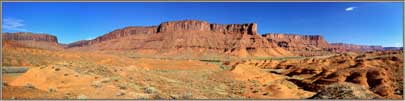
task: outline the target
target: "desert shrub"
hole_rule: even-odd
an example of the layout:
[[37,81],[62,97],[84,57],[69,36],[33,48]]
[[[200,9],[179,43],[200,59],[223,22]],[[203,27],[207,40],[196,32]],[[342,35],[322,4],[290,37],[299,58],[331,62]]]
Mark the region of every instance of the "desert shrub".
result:
[[232,66],[219,65],[221,66],[219,67],[223,70],[231,70],[232,68]]
[[55,71],[60,71],[60,68],[55,68]]
[[158,91],[156,88],[152,87],[146,87],[145,89],[144,87],[144,92],[148,94],[151,94],[159,92]]
[[125,84],[121,84],[117,85],[118,88],[124,90],[125,90],[127,89],[127,85]]
[[52,88],[49,88],[48,91],[49,93],[56,92],[56,89]]
[[349,83],[337,83],[329,85],[327,87],[323,89],[315,95],[309,99],[376,99],[381,98],[380,96],[370,91],[364,87],[360,85]]
[[193,92],[186,92],[182,97],[182,99],[192,99],[193,94],[191,93]]
[[74,95],[73,97],[72,93],[65,93],[64,95],[64,99],[74,99]]
[[252,93],[256,93],[260,91],[257,90],[253,90],[255,91],[252,91]]

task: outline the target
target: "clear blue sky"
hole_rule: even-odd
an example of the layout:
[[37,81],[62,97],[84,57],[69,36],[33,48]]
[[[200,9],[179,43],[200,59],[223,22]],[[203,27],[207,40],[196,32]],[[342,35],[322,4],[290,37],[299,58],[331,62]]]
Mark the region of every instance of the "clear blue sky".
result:
[[318,3],[314,2],[286,3],[279,2],[241,3],[232,2],[222,3],[211,3],[205,2],[183,3],[165,2],[159,3],[155,2],[147,3],[136,2],[118,3],[105,2],[103,3],[88,2],[86,3],[75,2],[34,3],[24,2],[17,3],[3,2],[3,13],[2,32],[17,32],[24,31],[38,33],[48,33],[57,36],[60,43],[69,43],[80,40],[94,38],[120,28],[127,26],[144,26],[157,25],[165,21],[190,19],[207,21],[211,23],[220,23],[224,24],[257,22],[258,26],[258,32],[261,34],[272,32],[306,34],[317,34],[322,35],[330,42],[340,42],[365,45],[402,46],[403,42],[403,4],[400,2],[387,3],[345,2],[330,2]]

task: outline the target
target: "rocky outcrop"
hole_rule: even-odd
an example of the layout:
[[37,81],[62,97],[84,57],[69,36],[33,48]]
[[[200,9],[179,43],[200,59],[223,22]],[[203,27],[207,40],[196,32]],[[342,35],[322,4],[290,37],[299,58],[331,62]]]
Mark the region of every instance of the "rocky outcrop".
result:
[[3,33],[2,35],[2,39],[5,40],[16,40],[14,41],[28,40],[41,41],[52,42],[57,43],[58,40],[57,40],[56,36],[54,36],[47,34],[36,34],[28,32],[18,32],[14,33]]
[[380,50],[384,50],[384,47],[380,46],[375,46],[369,45],[371,46],[365,45],[357,45],[353,44],[337,43],[330,43],[329,49],[332,51],[339,52],[357,51],[369,51]]
[[366,88],[362,86],[356,84],[348,83],[337,83],[329,85],[327,87],[309,99],[382,99],[384,98],[380,96],[376,94],[375,94]]

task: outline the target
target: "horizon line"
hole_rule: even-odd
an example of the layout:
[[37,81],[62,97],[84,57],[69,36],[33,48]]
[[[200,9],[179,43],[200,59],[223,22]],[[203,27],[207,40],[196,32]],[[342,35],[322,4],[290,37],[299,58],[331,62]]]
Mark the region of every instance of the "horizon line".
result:
[[[97,38],[105,35],[111,32],[113,31],[111,31],[100,36],[98,36],[94,38],[89,40],[87,39],[82,39],[75,41],[66,43],[64,42],[59,42],[59,38],[55,35],[50,33],[42,33],[44,32],[39,33],[26,31],[26,32],[21,31],[19,32],[3,32],[3,30],[0,34],[4,34],[8,33],[12,34],[19,33],[26,33],[37,34],[48,35],[56,37],[58,41],[57,43],[60,44],[70,44],[81,41],[88,41],[93,40]],[[384,47],[382,48],[389,47],[395,47],[399,48],[404,47],[403,45],[398,47],[399,46],[387,46],[383,45],[367,44],[359,44],[353,43],[337,42],[329,42],[328,40],[324,39],[329,44],[339,44],[354,45],[367,46],[371,46]],[[289,34],[292,35],[297,35],[304,36],[308,34]],[[281,33],[277,32],[276,34],[287,34],[287,35],[290,33]],[[262,38],[262,34],[263,35],[265,34],[256,33],[259,34]],[[267,34],[274,34],[270,32],[271,33],[264,33]],[[322,36],[322,37],[324,36],[320,35],[318,36]],[[120,29],[115,29],[118,30]],[[2,37],[1,40],[3,39]]]

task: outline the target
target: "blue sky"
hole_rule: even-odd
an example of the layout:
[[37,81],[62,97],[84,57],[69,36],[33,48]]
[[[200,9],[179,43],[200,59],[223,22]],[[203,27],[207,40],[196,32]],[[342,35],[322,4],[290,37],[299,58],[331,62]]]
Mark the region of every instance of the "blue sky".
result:
[[261,34],[272,32],[286,33],[307,34],[313,35],[318,34],[324,36],[327,41],[332,42],[340,42],[365,45],[403,46],[403,6],[402,2],[325,2],[321,3],[317,2],[267,2],[245,3],[230,2],[222,3],[218,2],[214,3],[204,2],[185,2],[181,3],[169,2],[151,2],[147,3],[139,2],[114,3],[110,2],[55,2],[51,3],[39,2],[34,3],[26,2],[3,2],[2,32],[21,32],[48,33],[58,37],[59,42],[64,43],[69,43],[85,39],[91,39],[123,27],[130,26],[147,26],[156,25],[166,21],[191,19],[194,20],[203,20],[212,23],[230,24],[237,23],[247,23],[254,22],[258,24],[258,32]]

